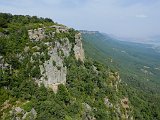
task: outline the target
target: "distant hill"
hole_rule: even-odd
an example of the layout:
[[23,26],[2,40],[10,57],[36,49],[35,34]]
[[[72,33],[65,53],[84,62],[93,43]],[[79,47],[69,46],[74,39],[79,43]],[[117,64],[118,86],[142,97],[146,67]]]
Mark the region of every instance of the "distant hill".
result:
[[131,38],[117,37],[118,36],[111,35],[111,37],[121,41],[129,41],[134,43],[138,43],[147,44],[153,49],[158,52],[160,52],[160,35],[157,35],[144,38]]

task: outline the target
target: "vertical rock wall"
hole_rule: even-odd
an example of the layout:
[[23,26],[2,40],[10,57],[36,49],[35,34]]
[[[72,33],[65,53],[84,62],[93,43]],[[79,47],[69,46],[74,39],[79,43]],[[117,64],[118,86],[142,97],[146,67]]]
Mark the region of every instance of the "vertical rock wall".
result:
[[84,61],[84,57],[85,59],[84,54],[84,50],[82,46],[82,40],[81,33],[79,33],[75,35],[75,43],[74,50],[75,56],[77,60],[80,59],[82,61]]
[[[65,84],[66,82],[67,69],[66,66],[63,65],[63,62],[64,58],[70,56],[70,54],[72,47],[72,42],[71,44],[68,38],[63,38],[63,39],[52,41],[54,41],[54,46],[51,46],[51,43],[44,43],[44,44],[48,46],[48,54],[50,57],[50,59],[46,61],[41,65],[39,65],[42,77],[36,81],[39,85],[43,83],[46,86],[44,87],[48,87],[52,88],[56,93],[59,84]],[[43,39],[48,38],[52,39],[54,38],[54,34],[56,33],[60,34],[63,33],[68,32],[68,28],[66,27],[62,27],[54,25],[49,28],[54,28],[57,30],[50,33],[55,33],[53,34],[49,36],[48,37],[45,33],[45,28],[40,28],[32,30],[29,30],[28,33],[29,37],[32,42],[42,41],[43,42]],[[77,34],[75,34],[75,44],[73,47],[74,53],[77,60],[79,59],[82,61],[84,61],[84,51],[82,45],[82,41],[81,34],[79,33]],[[42,54],[44,54],[43,52]]]

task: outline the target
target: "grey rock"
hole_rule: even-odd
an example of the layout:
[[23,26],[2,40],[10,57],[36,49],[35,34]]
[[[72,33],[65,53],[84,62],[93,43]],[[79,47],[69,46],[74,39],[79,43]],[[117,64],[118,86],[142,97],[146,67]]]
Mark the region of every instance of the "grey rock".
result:
[[24,119],[29,118],[31,120],[32,120],[36,119],[37,115],[37,113],[33,107],[30,112],[27,112],[23,115],[22,120],[26,120]]
[[83,104],[85,111],[91,112],[92,110],[92,109],[87,103],[83,103]]
[[27,46],[24,48],[24,52],[28,52],[29,50],[29,46]]
[[92,112],[92,108],[86,103],[83,103],[84,111],[83,116],[82,114],[82,119],[85,120],[96,120],[96,119],[93,114]]
[[61,25],[52,25],[54,26],[50,26],[50,28],[55,28],[57,33],[59,33],[68,32],[69,28],[65,26]]
[[45,38],[46,37],[44,28],[37,28],[39,29],[29,30],[28,29],[28,34],[31,41],[39,41]]
[[32,110],[28,112],[23,109],[19,107],[16,107],[11,110],[13,111],[9,111],[10,115],[11,115],[11,119],[16,120],[25,120],[26,119],[35,120],[37,116],[37,113],[35,109],[34,108],[30,109]]
[[[49,54],[50,58],[49,60],[44,62],[43,65],[40,65],[40,68],[42,76],[41,79],[36,81],[39,85],[42,83],[47,87],[50,87],[51,88],[56,92],[57,89],[56,89],[59,84],[65,84],[66,82],[67,69],[63,64],[63,57],[61,56],[59,56],[58,51],[61,50],[63,51],[64,55],[64,57],[68,57],[70,54],[71,48],[71,44],[70,44],[68,39],[66,38],[65,38],[61,40],[65,41],[63,45],[61,44],[57,41],[55,41],[55,47],[49,50],[51,51],[48,51],[48,56]],[[53,60],[56,64],[56,66],[53,65]]]
[[35,119],[37,117],[37,113],[33,107],[30,112],[34,117]]
[[[50,57],[51,58],[47,61],[46,61],[40,65],[39,65],[42,77],[38,80],[35,81],[40,85],[43,83],[46,86],[44,87],[49,87],[53,89],[56,92],[57,89],[59,84],[65,84],[66,82],[67,69],[63,64],[63,62],[64,58],[69,56],[71,51],[72,45],[72,43],[70,43],[68,38],[64,38],[54,42],[54,46],[51,45],[53,44],[49,42],[43,43],[48,46],[48,54]],[[47,28],[37,28],[39,29],[29,30],[28,29],[28,34],[31,41],[39,41],[47,37],[51,37],[52,40],[53,38],[53,34],[55,34],[56,33],[51,31],[51,35],[45,34],[45,29]],[[77,60],[79,59],[82,61],[84,61],[84,51],[82,45],[82,41],[81,34],[79,33],[75,35],[75,43],[74,50],[75,56]],[[69,28],[65,27],[67,26],[57,25],[52,25],[54,26],[50,26],[50,28],[55,28],[58,33],[64,32],[68,32]],[[37,55],[41,55],[45,54],[43,52],[41,53],[36,52],[32,54],[35,56]],[[31,58],[31,62],[33,63],[34,61],[32,57]],[[54,61],[54,66],[53,64]]]
[[82,61],[84,61],[85,56],[84,55],[84,50],[82,46],[82,40],[81,33],[79,33],[75,35],[75,40],[74,53],[77,60],[80,59]]
[[[39,82],[38,80],[39,84],[43,83],[46,87],[51,87],[54,91],[55,85],[62,84],[64,84],[66,81],[67,68],[63,66],[63,60],[59,55],[58,57],[57,49],[56,47],[54,48],[50,51],[49,52],[48,54],[51,56],[49,60],[44,62],[42,66],[41,64],[40,67],[41,73],[43,76]],[[57,62],[56,63],[56,66],[53,66],[53,61]],[[59,70],[57,67],[57,66],[61,68]]]
[[96,68],[93,64],[93,70],[97,75],[98,73],[97,66]]
[[17,114],[19,113],[22,113],[24,110],[22,108],[18,107],[17,108],[16,106],[15,111]]
[[105,106],[106,105],[109,107],[113,107],[113,105],[106,96],[104,99]]

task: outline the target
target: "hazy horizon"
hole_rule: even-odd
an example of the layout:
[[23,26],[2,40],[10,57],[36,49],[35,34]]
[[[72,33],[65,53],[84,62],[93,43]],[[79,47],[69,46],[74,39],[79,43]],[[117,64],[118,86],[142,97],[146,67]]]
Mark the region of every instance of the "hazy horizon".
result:
[[98,31],[103,32],[108,34],[112,34],[119,37],[134,38],[139,38],[139,40],[143,39],[144,40],[151,36],[155,36],[160,35],[160,23],[159,25],[160,17],[159,13],[160,9],[160,1],[158,0],[101,0],[46,0],[41,0],[37,1],[33,0],[13,0],[15,1],[7,0],[0,0],[0,12],[4,12],[14,14],[31,15],[35,15],[39,17],[47,17],[52,19],[56,22],[61,23],[79,30],[85,30]]

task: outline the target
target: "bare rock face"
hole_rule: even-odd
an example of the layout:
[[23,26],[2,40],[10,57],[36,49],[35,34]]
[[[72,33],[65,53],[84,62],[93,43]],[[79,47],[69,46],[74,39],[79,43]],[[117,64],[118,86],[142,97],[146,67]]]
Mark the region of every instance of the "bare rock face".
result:
[[[54,33],[52,34],[47,34],[46,29],[48,29],[48,28],[40,28],[32,30],[28,30],[28,34],[31,41],[34,42],[40,41],[44,43],[44,44],[48,46],[48,55],[50,56],[49,60],[45,61],[40,65],[39,65],[42,77],[40,79],[36,79],[36,81],[38,84],[39,85],[43,84],[46,86],[44,87],[49,87],[55,92],[57,91],[59,83],[60,84],[65,84],[66,82],[67,69],[66,66],[63,65],[64,58],[66,58],[71,55],[70,54],[72,48],[72,46],[77,60],[79,59],[82,61],[84,61],[84,51],[82,47],[82,41],[81,34],[79,33],[75,35],[75,44],[74,46],[72,42],[71,44],[68,38],[62,38],[58,40],[53,40],[55,39],[54,36],[55,33],[63,34],[64,33],[68,33],[69,30],[70,29],[65,26],[55,25],[51,26],[50,25],[49,29],[52,29],[55,31],[51,31],[48,33]],[[42,40],[46,38],[48,38],[54,41],[54,46],[53,44],[52,46],[53,42],[46,42]],[[45,53],[36,53],[36,52],[32,54],[35,55],[42,55]],[[38,50],[41,49],[37,46],[34,47],[34,49]],[[34,62],[32,59],[30,60],[33,62]]]
[[53,66],[53,63],[52,63],[54,59],[54,58],[52,55],[50,59],[51,60],[46,61],[43,65],[42,67],[42,65],[40,66],[41,74],[43,75],[39,81],[38,79],[38,83],[42,83],[47,87],[49,87],[53,89],[53,91],[55,91],[56,92],[58,87],[56,87],[60,84],[65,84],[66,80],[66,77],[67,71],[66,67],[63,67],[63,63],[62,65],[61,60],[58,56],[57,58],[55,57],[57,60],[59,59],[58,63],[56,63],[62,66]]
[[83,116],[82,114],[82,119],[85,120],[96,120],[96,119],[92,113],[92,109],[87,103],[83,103],[84,111]]
[[125,98],[121,100],[121,104],[124,109],[129,109],[128,100],[128,98]]
[[69,32],[68,31],[68,27],[61,25],[52,25],[54,26],[50,26],[50,28],[55,28],[57,33]]
[[131,112],[129,104],[129,99],[125,97],[124,99],[121,99],[121,105],[124,110],[124,113],[122,115],[122,119],[131,120],[133,120],[133,116],[129,114],[131,113]]
[[104,99],[105,106],[106,105],[108,107],[112,108],[113,106],[113,105],[106,96]]
[[[64,38],[60,40],[54,42],[55,45],[53,46],[52,47],[50,42],[43,43],[48,46],[48,54],[50,57],[50,59],[46,61],[41,65],[39,65],[42,77],[39,79],[37,80],[36,78],[36,81],[40,86],[42,83],[46,86],[44,87],[49,87],[53,89],[54,92],[56,92],[59,84],[64,84],[66,83],[66,79],[67,69],[63,64],[63,61],[64,57],[68,57],[70,54],[70,50],[71,52],[72,45],[69,41],[68,38]],[[28,29],[28,33],[29,37],[32,42],[36,42],[44,39],[47,38],[53,39],[54,35],[55,34],[50,35],[44,34],[46,33],[45,29],[47,28],[37,28],[39,29],[29,30]],[[50,27],[51,28],[55,28],[57,33],[64,32],[68,32],[68,28],[64,26],[59,26],[55,25]],[[33,55],[37,54],[38,53],[34,53]],[[50,31],[53,33],[56,33],[54,32]],[[63,43],[63,44],[60,43],[64,42]],[[45,53],[40,53],[43,54]]]
[[30,112],[27,112],[23,115],[22,120],[28,119],[32,120],[36,119],[37,115],[37,113],[33,107]]
[[33,107],[30,112],[25,111],[25,110],[19,107],[16,107],[11,110],[13,111],[10,111],[10,115],[14,117],[12,118],[15,120],[29,120],[27,119],[31,120],[35,120],[37,116],[37,113]]
[[45,33],[43,28],[37,28],[39,29],[29,30],[28,29],[28,33],[30,40],[34,41],[38,41],[44,39],[45,37]]
[[11,103],[10,105],[9,100],[7,100],[1,105],[2,109],[1,107],[0,112],[4,112],[2,111],[8,108],[11,107]]
[[[43,65],[40,65],[41,74],[42,74],[41,80],[37,80],[40,81],[37,83],[43,83],[46,87],[50,87],[51,88],[56,92],[59,84],[65,84],[66,82],[67,69],[66,66],[63,65],[63,59],[64,57],[68,57],[70,54],[71,48],[71,44],[70,44],[68,39],[66,37],[66,41],[62,46],[57,40],[55,43],[55,47],[51,49],[48,53],[48,54],[50,57],[50,59],[49,60],[44,62]],[[62,55],[63,53],[63,57]]]
[[79,33],[75,35],[75,43],[74,50],[75,56],[77,60],[79,59],[83,62],[85,57],[84,56],[84,50],[82,46],[82,40],[81,33]]
[[111,86],[116,88],[116,91],[118,91],[118,86],[121,81],[120,76],[118,72],[109,72],[110,86],[111,84]]

